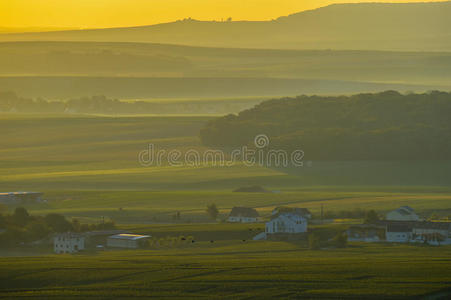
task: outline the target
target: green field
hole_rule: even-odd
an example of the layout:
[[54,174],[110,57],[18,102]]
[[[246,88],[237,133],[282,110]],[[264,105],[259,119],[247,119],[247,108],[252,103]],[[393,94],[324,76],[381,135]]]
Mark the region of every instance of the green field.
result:
[[364,244],[354,244],[345,249],[309,250],[300,245],[280,242],[258,242],[225,241],[212,243],[201,242],[178,249],[164,249],[144,251],[106,252],[95,255],[55,256],[0,258],[0,298],[25,298],[44,299],[55,298],[74,299],[87,298],[98,299],[139,297],[144,298],[226,299],[282,298],[286,299],[315,298],[341,299],[345,298],[360,299],[410,299],[424,296],[447,297],[451,283],[451,247],[432,247]]
[[[274,207],[283,204],[310,208],[316,214],[323,204],[326,210],[334,211],[359,209],[374,209],[385,211],[401,205],[410,205],[428,217],[433,211],[446,216],[451,208],[451,196],[448,179],[451,168],[449,162],[422,162],[408,163],[386,162],[312,162],[311,166],[297,169],[271,169],[258,166],[249,167],[239,163],[232,166],[224,167],[207,164],[196,167],[167,165],[144,167],[138,163],[138,153],[152,143],[159,149],[197,150],[201,152],[207,149],[199,143],[198,131],[211,117],[166,117],[144,116],[133,117],[121,116],[49,115],[0,114],[1,139],[0,156],[0,187],[1,191],[26,190],[43,191],[48,202],[29,206],[32,213],[41,214],[59,212],[71,217],[99,220],[102,215],[123,223],[149,223],[170,221],[173,213],[180,211],[184,222],[206,221],[204,210],[207,204],[215,203],[224,215],[234,206],[254,206],[264,216]],[[237,187],[259,185],[278,193],[232,193]]]

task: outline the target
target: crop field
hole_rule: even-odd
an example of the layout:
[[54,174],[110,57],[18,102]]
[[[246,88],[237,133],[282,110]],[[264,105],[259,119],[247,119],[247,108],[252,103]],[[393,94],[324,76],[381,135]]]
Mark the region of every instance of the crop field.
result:
[[185,222],[208,221],[205,209],[207,205],[213,203],[217,205],[224,218],[234,206],[247,206],[256,208],[263,217],[270,215],[270,211],[276,206],[285,205],[296,207],[306,207],[315,214],[319,215],[321,206],[327,211],[339,212],[344,210],[351,211],[358,209],[366,210],[373,209],[383,212],[396,208],[402,205],[409,205],[413,207],[420,213],[428,216],[434,213],[445,216],[451,214],[451,194],[442,190],[426,193],[420,189],[416,192],[394,191],[344,191],[319,187],[315,189],[288,191],[281,193],[238,193],[216,190],[206,191],[50,191],[45,193],[48,203],[28,205],[27,208],[35,214],[46,214],[52,212],[58,212],[70,217],[84,218],[99,222],[102,217],[107,217],[121,223],[129,223],[138,222],[145,223],[166,222],[172,221],[172,216],[177,212],[181,212],[181,220]]
[[255,184],[274,189],[295,189],[313,186],[411,186],[449,186],[448,177],[451,171],[451,161],[385,162],[308,162],[305,167],[290,169],[274,169],[258,166],[248,167],[239,163],[226,167],[204,164],[195,168],[188,166],[169,166],[163,158],[161,165],[141,166],[138,161],[138,154],[153,144],[156,150],[162,149],[168,151],[174,149],[184,152],[188,150],[205,151],[199,140],[199,131],[212,117],[190,116],[167,116],[163,117],[149,116],[107,116],[26,114],[0,114],[0,189],[11,190],[17,189],[64,190],[207,190],[215,189],[228,190],[242,186]]
[[274,298],[297,299],[301,298],[358,299],[366,298],[373,299],[409,299],[425,296],[436,297],[449,295],[451,283],[451,247],[434,247],[362,244],[354,244],[345,249],[309,250],[299,245],[281,242],[256,242],[225,241],[214,243],[196,243],[181,249],[167,249],[140,251],[105,252],[94,255],[70,255],[35,257],[0,258],[0,298],[23,298],[46,299],[57,298],[72,299],[89,298],[94,299],[138,297],[153,298],[219,299],[224,298],[242,299],[259,298],[265,299]]

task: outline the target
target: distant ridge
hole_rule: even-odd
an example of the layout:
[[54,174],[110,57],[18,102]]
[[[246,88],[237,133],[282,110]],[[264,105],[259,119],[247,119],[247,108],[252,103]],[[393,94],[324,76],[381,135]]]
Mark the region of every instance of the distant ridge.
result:
[[97,41],[120,42],[145,42],[220,47],[291,49],[338,49],[428,51],[451,51],[451,2],[432,2],[428,3],[375,3],[335,4],[313,10],[305,11],[276,19],[277,20],[260,22],[250,21],[224,22],[200,21],[189,19],[168,23],[147,26],[123,28],[80,30],[52,32],[14,34],[0,34],[0,41],[34,41],[38,40],[57,41]]

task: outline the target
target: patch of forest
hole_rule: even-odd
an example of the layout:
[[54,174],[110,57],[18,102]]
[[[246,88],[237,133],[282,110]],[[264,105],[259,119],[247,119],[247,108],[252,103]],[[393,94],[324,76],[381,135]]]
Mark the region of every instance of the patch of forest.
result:
[[306,160],[420,160],[451,159],[451,93],[435,91],[421,94],[402,94],[395,91],[386,92],[361,94],[350,96],[329,97],[317,96],[301,96],[294,98],[285,98],[266,101],[252,108],[241,112],[237,115],[230,115],[210,121],[200,132],[202,142],[208,146],[223,148],[240,147],[244,145],[254,146],[254,137],[263,133],[271,139],[267,149],[280,149],[290,151],[299,149],[304,151]]

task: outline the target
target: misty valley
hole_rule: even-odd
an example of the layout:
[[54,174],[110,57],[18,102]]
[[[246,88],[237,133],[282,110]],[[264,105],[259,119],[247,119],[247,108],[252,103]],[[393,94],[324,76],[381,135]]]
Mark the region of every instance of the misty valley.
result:
[[[212,21],[189,17],[160,24],[83,28],[88,16],[75,10],[80,23],[76,29],[57,23],[49,27],[41,24],[7,28],[0,16],[0,299],[136,299],[450,299],[451,289],[451,42],[450,38],[451,2],[359,3],[333,4],[261,21],[236,21],[233,17]],[[117,9],[116,4],[94,0],[86,11],[102,19],[99,10]],[[123,14],[143,3],[124,2]],[[228,12],[217,0],[208,4]],[[28,11],[17,3],[16,16]],[[261,8],[271,9],[270,1],[257,4]],[[38,0],[34,5],[44,9],[46,0]],[[157,4],[169,11],[174,3]],[[249,3],[243,3],[243,10],[250,13]]]

